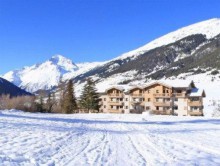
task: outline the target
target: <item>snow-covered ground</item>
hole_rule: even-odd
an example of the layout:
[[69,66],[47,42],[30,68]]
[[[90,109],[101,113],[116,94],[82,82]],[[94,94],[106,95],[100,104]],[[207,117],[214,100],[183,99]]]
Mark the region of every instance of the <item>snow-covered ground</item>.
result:
[[220,118],[190,117],[158,116],[135,115],[133,114],[126,115],[106,114],[87,114],[65,115],[55,114],[25,113],[13,110],[11,111],[0,111],[0,166],[35,165],[57,165],[61,166],[86,165],[110,165],[131,166],[140,165],[188,165],[202,165],[207,166],[216,165],[220,165]]

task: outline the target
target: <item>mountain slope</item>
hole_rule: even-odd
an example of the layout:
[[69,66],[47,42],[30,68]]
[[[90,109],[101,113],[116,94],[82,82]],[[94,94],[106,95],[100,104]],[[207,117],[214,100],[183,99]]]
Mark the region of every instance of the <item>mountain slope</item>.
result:
[[[115,79],[115,81],[110,81],[115,84],[122,83],[126,83],[138,80],[145,80],[150,75],[157,73],[158,76],[151,77],[154,78],[159,79],[165,76],[164,72],[171,67],[181,67],[181,63],[185,58],[189,59],[195,56],[199,55],[204,54],[203,59],[207,55],[206,53],[214,51],[218,47],[218,44],[215,44],[217,47],[211,47],[212,43],[218,42],[218,34],[220,34],[220,19],[212,19],[205,21],[191,25],[170,33],[159,38],[133,51],[124,54],[90,71],[76,77],[75,80],[76,82],[81,81],[88,77],[92,77],[98,81],[102,82]],[[184,65],[187,69],[187,66],[194,66],[191,63],[197,64],[193,61],[188,61]],[[210,63],[204,67],[214,68],[214,61]],[[208,51],[202,51],[203,47],[209,49]],[[172,64],[180,64],[177,66]],[[169,77],[173,75],[170,73]],[[164,71],[160,72],[157,71]]]
[[43,63],[34,65],[29,67],[24,67],[23,69],[7,72],[3,77],[16,85],[27,90],[27,91],[34,92],[40,89],[48,90],[58,85],[58,84],[61,79],[65,81],[65,80],[70,79],[78,75],[79,74],[86,72],[92,68],[96,67],[97,65],[102,64],[97,62],[93,63],[88,63],[80,64],[78,65],[73,63],[71,60],[60,55],[55,56]]
[[2,78],[0,78],[0,95],[7,94],[9,94],[11,96],[18,96],[27,95],[31,95],[30,93],[26,92],[27,91],[21,89],[8,81]]
[[220,34],[220,19],[218,18],[215,18],[211,19],[197,23],[184,27],[173,32],[167,34],[150,42],[145,45],[141,47],[126,53],[125,53],[118,57],[113,60],[124,59],[129,57],[133,57],[134,58],[139,55],[149,50],[159,47],[173,43],[183,38],[196,34],[201,34],[206,35],[206,39],[210,39]]
[[[161,37],[135,50],[131,51],[109,61],[100,63],[99,62],[91,63],[75,64],[70,60],[60,55],[52,57],[51,59],[41,64],[23,68],[24,69],[9,72],[4,75],[4,78],[29,91],[34,92],[40,89],[50,89],[57,85],[60,80],[64,80],[73,79],[80,90],[83,83],[87,77],[91,77],[99,83],[99,87],[104,87],[108,84],[123,84],[137,82],[145,82],[149,79],[160,79],[166,77],[176,77],[182,73],[186,73],[190,72],[194,75],[205,71],[208,67],[209,71],[219,69],[218,65],[219,63],[218,58],[220,26],[220,19],[215,18],[184,27]],[[198,66],[204,68],[197,71]]]

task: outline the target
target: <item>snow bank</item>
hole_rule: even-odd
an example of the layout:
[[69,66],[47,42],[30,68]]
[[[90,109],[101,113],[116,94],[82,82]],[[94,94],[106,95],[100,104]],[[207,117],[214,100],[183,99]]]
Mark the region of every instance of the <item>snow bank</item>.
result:
[[25,165],[23,166],[50,165],[64,165],[68,166],[77,165],[110,165],[124,165],[128,166],[149,165],[173,165],[220,165],[220,142],[216,139],[220,137],[220,118],[188,117],[160,116],[150,116],[130,114],[123,114],[119,115],[115,114],[79,114],[73,115],[24,113],[16,110],[2,111],[0,118],[0,165],[4,166]]

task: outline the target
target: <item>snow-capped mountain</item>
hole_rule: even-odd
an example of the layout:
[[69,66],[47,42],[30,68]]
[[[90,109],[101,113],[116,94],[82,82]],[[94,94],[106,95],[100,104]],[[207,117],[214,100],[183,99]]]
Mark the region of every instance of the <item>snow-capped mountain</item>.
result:
[[129,52],[125,53],[114,59],[114,60],[123,59],[130,57],[132,57],[134,58],[139,55],[145,53],[145,52],[158,47],[164,46],[177,41],[188,36],[196,34],[201,34],[206,35],[206,39],[210,39],[214,37],[219,34],[220,34],[220,18],[214,18],[208,20],[197,23],[184,27],[173,32],[167,34],[148,43],[147,44]]
[[[160,79],[164,77],[170,77],[174,75],[176,76],[183,72],[185,73],[195,69],[194,75],[195,74],[199,65],[202,69],[212,68],[216,68],[218,63],[218,55],[220,35],[220,18],[216,18],[194,24],[177,30],[161,37],[137,49],[121,55],[90,71],[76,77],[75,79],[76,81],[83,80],[87,77],[93,77],[100,82],[107,82],[107,80],[111,80],[110,82],[117,84],[120,83],[127,83],[139,80],[146,80],[146,78],[156,79]],[[209,63],[204,63],[213,58],[217,59]]]
[[184,27],[173,32],[167,34],[137,49],[121,55],[113,59],[106,62],[100,62],[75,64],[70,60],[60,55],[52,57],[51,59],[38,65],[34,65],[30,67],[26,67],[20,70],[17,70],[6,73],[3,77],[8,80],[25,89],[32,92],[42,89],[50,89],[58,84],[61,78],[63,80],[73,79],[78,86],[75,90],[80,91],[82,84],[87,77],[93,77],[98,83],[99,88],[103,88],[107,85],[114,84],[131,84],[141,82],[145,82],[149,79],[159,79],[173,77],[179,77],[181,73],[185,73],[184,78],[189,75],[197,75],[201,73],[207,73],[213,77],[212,72],[220,69],[220,18],[215,18]]
[[55,55],[50,59],[43,63],[34,65],[29,67],[25,67],[21,69],[8,72],[2,77],[4,78],[18,86],[25,89],[30,92],[34,92],[40,89],[48,90],[55,86],[57,86],[60,80],[66,81],[65,80],[73,78],[78,75],[88,71],[89,70],[101,64],[103,64],[98,62],[90,63],[75,64],[69,59],[61,55]]

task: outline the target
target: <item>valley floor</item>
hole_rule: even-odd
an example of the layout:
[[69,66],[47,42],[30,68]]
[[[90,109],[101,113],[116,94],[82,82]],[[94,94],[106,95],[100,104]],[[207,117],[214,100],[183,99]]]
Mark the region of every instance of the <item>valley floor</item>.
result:
[[40,114],[25,113],[14,110],[9,111],[0,111],[0,166],[6,166],[10,165],[14,166],[21,165],[29,166],[40,165],[51,166],[55,165],[64,166],[85,165],[106,166],[121,165],[119,166],[154,165],[179,165],[205,165],[203,166],[220,165],[220,118],[188,117],[158,116],[134,115],[94,114],[61,115],[59,114]]

